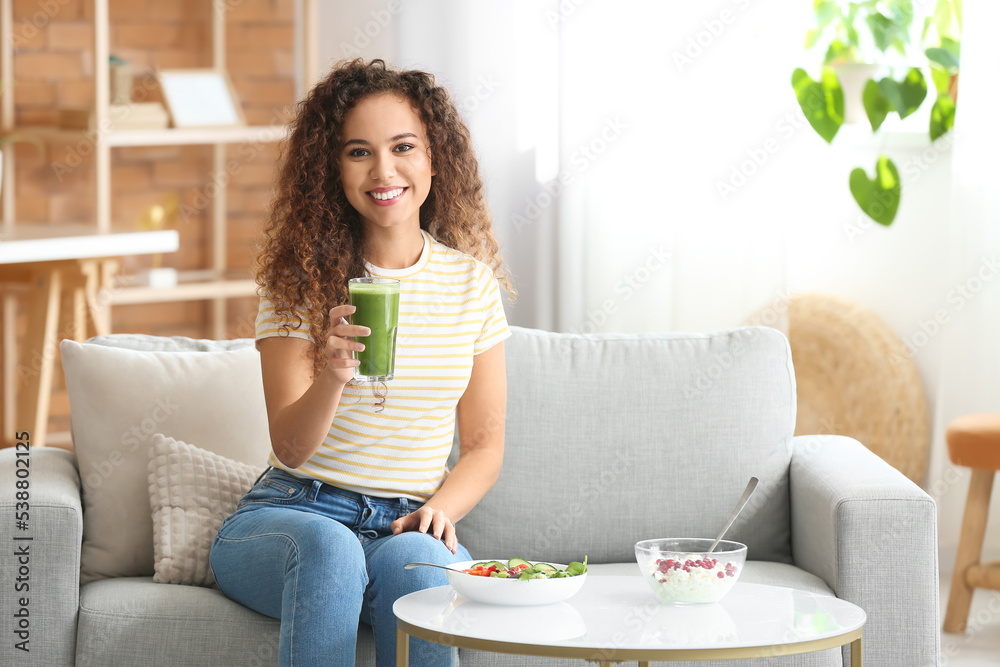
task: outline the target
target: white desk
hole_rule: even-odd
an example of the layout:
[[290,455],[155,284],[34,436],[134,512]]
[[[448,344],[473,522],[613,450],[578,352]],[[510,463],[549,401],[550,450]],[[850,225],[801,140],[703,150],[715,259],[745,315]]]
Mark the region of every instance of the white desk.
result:
[[[96,335],[111,333],[107,307],[110,302],[111,278],[120,256],[172,252],[179,248],[179,237],[176,230],[98,233],[93,226],[18,224],[9,235],[0,235],[0,287],[4,288],[4,328],[3,341],[4,375],[4,420],[0,446],[13,443],[15,431],[29,431],[33,445],[45,444],[53,372],[60,339],[67,338],[82,341],[88,337],[88,316]],[[16,304],[14,296],[7,288],[17,285],[23,289],[28,303],[28,327],[20,362],[16,350]]]
[[473,602],[456,593],[450,586],[435,587],[401,597],[392,607],[397,619],[397,667],[408,665],[408,636],[462,648],[514,654],[585,659],[607,665],[633,659],[647,667],[650,661],[695,661],[779,656],[819,651],[851,643],[851,665],[862,666],[862,629],[866,619],[865,612],[851,602],[789,588],[738,582],[729,594],[716,604],[682,606],[660,605],[641,576],[590,576],[578,594],[564,602],[533,607],[504,607]]

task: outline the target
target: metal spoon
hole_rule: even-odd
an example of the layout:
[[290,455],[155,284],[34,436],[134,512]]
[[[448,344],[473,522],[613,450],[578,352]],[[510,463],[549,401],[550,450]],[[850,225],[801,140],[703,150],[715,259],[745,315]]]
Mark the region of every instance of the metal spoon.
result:
[[447,570],[451,572],[455,572],[465,574],[469,574],[462,570],[458,570],[450,567],[432,563],[424,562],[412,562],[404,565],[404,569],[408,570],[422,566],[433,567]]
[[708,550],[708,553],[712,553],[728,530],[746,505],[757,486],[760,481],[755,477],[751,477],[745,489],[734,510]]

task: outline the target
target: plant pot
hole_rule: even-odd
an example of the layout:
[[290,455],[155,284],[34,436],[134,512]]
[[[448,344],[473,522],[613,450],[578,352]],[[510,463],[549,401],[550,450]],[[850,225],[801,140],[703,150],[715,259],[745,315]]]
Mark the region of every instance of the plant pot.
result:
[[840,82],[844,98],[844,124],[851,124],[868,123],[867,115],[863,103],[863,91],[868,80],[876,77],[880,70],[880,65],[857,63],[846,63],[833,65],[832,66]]

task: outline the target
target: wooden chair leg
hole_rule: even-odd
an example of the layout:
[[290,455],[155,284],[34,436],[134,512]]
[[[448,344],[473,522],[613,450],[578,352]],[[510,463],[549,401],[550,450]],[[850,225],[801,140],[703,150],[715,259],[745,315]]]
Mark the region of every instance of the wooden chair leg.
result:
[[19,366],[19,372],[24,386],[17,394],[17,422],[15,428],[21,431],[29,431],[33,445],[42,446],[45,441],[52,382],[58,348],[58,324],[61,301],[61,272],[53,269],[47,276],[39,277],[28,292],[29,316],[25,352]]
[[943,628],[946,633],[963,634],[965,630],[974,590],[969,584],[966,578],[967,569],[980,561],[988,516],[989,505],[994,477],[994,470],[973,469],[963,519],[960,538]]

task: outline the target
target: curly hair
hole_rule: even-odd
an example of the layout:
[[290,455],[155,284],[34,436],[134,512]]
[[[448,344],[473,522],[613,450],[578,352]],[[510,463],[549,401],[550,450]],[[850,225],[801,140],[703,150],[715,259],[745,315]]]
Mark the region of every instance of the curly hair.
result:
[[364,97],[389,94],[408,100],[424,122],[435,172],[429,194],[420,209],[420,227],[443,244],[472,256],[488,265],[510,295],[516,294],[505,271],[483,192],[483,186],[469,132],[446,88],[437,85],[432,74],[414,70],[392,70],[379,58],[367,63],[360,59],[339,62],[299,103],[282,151],[281,164],[256,270],[257,291],[270,297],[278,317],[294,323],[284,329],[301,327],[303,312],[310,324],[313,343],[313,374],[318,374],[326,363],[323,351],[330,328],[329,309],[348,302],[348,279],[366,275],[364,226],[358,212],[350,205],[342,185],[339,158],[345,137],[342,132],[346,115]]

